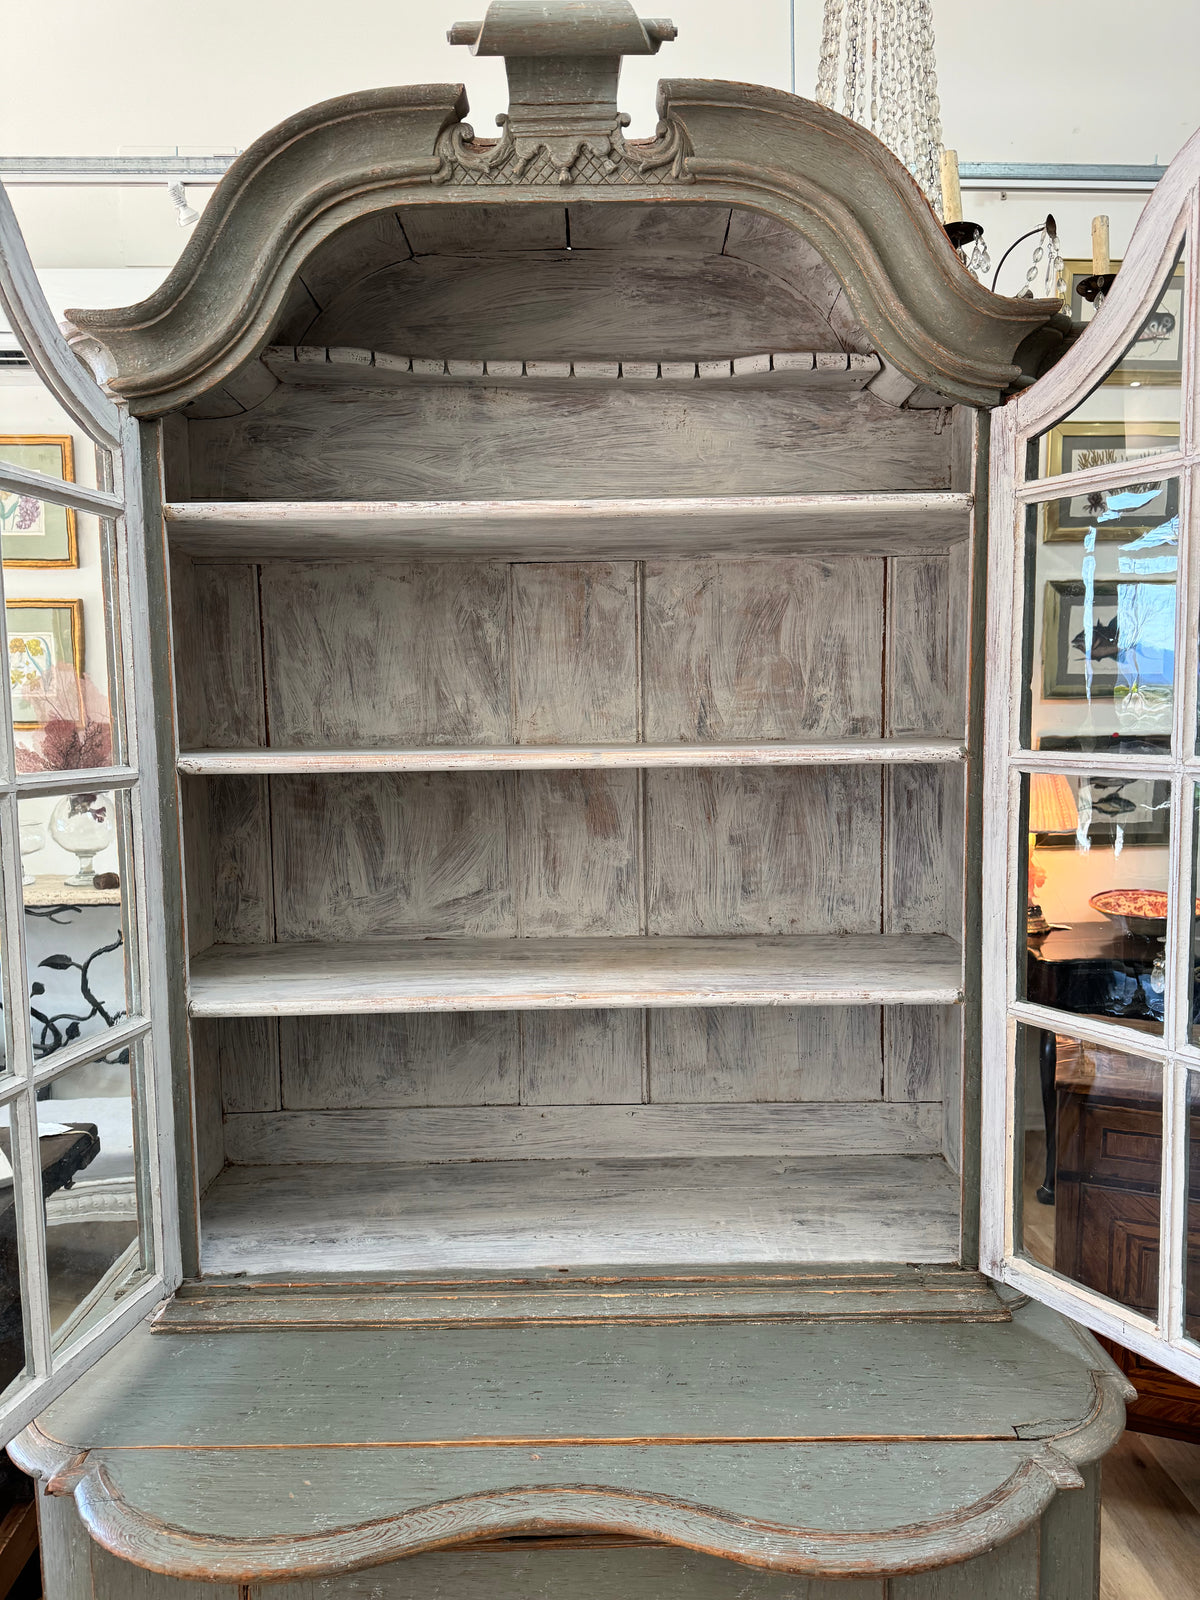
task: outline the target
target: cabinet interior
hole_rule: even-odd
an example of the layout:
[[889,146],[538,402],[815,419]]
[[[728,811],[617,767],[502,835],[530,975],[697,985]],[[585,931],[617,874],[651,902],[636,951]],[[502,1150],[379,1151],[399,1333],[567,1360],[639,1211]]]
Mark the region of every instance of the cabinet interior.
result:
[[[304,265],[271,336],[272,353],[229,415],[178,414],[164,428],[204,1272],[265,1274],[959,1258],[966,687],[969,664],[971,415],[891,406],[864,385],[877,369],[835,279],[798,235],[728,206],[414,206],[344,230]],[[610,501],[597,512],[542,520],[537,502]],[[823,363],[748,367],[743,358],[807,351]],[[729,504],[756,496],[805,497],[783,513]],[[652,504],[683,496],[706,502],[683,519]],[[323,521],[289,506],[330,503]]]

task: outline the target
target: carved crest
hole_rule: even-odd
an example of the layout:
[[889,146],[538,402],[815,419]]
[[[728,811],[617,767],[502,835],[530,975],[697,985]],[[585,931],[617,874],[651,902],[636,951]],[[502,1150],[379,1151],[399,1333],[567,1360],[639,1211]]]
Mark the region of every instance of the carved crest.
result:
[[655,183],[682,176],[682,164],[676,158],[680,132],[670,140],[670,153],[662,156],[657,146],[668,137],[664,126],[654,147],[635,153],[626,148],[623,131],[631,119],[618,109],[616,96],[623,56],[655,54],[663,42],[675,39],[676,29],[668,19],[639,19],[629,0],[591,0],[566,7],[533,4],[526,0],[494,0],[482,22],[456,23],[447,36],[452,44],[467,44],[475,55],[503,55],[509,83],[510,109],[496,119],[504,131],[499,142],[475,144],[473,130],[463,123],[446,130],[438,147],[448,169],[434,181],[479,184]]

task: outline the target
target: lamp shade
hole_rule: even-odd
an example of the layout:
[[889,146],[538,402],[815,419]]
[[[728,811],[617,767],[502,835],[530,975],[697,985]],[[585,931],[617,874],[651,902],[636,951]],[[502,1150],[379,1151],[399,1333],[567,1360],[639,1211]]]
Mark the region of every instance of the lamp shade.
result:
[[1076,830],[1078,823],[1078,810],[1069,782],[1063,774],[1036,772],[1030,775],[1028,829],[1032,833],[1070,833]]

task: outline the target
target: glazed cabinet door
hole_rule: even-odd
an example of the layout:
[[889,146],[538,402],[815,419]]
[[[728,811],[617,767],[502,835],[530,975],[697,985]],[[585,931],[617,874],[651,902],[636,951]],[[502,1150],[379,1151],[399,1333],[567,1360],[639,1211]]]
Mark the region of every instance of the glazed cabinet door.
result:
[[990,1272],[1194,1382],[1200,1379],[1200,1164],[1189,1161],[1200,1134],[1200,968],[1196,962],[1200,771],[1196,694],[1200,605],[1200,435],[1197,430],[1197,219],[1200,143],[1197,135],[1172,164],[1149,204],[1116,276],[1087,285],[1103,294],[1092,324],[1054,371],[993,416],[984,877],[984,1088],[982,1265]]
[[137,431],[68,349],[43,298],[8,199],[0,187],[0,303],[8,325],[0,381],[0,531],[10,690],[0,722],[0,953],[3,988],[3,1059],[0,1069],[0,1438],[7,1440],[127,1331],[178,1279],[177,1220],[161,1196],[174,1194],[168,1067],[161,1026],[165,949],[155,741],[145,669],[147,604]]

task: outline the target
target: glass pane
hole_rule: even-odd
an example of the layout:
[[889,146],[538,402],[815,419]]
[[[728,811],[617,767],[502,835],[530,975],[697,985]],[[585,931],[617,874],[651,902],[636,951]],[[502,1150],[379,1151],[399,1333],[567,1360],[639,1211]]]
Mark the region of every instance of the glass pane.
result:
[[16,1210],[12,1161],[13,1148],[10,1106],[0,1106],[0,1389],[7,1387],[26,1367],[25,1327],[21,1292],[19,1227]]
[[[88,488],[105,488],[110,465],[109,452],[102,450],[59,403],[26,360],[11,333],[0,340],[0,365],[3,369],[3,381],[0,385],[0,462]],[[10,546],[6,528],[3,546],[4,560],[29,558]]]
[[[1182,356],[1185,345],[1184,304],[1185,252],[1164,281],[1164,288],[1154,308],[1109,374],[1069,415],[1029,446],[1026,478],[1033,479],[1131,461],[1179,448]],[[1088,320],[1095,308],[1079,295],[1080,274],[1077,263],[1071,277],[1076,312]]]
[[1165,753],[1169,750],[1174,686],[1176,573],[1179,530],[1179,481],[1174,479],[1131,482],[1125,488],[1036,503],[1027,508],[1028,621],[1025,648],[1024,739],[1033,748]]
[[122,792],[82,790],[65,796],[23,797],[18,801],[24,891],[26,948],[34,1054],[40,1060],[80,1038],[100,1034],[125,1018],[133,1007],[125,877],[128,796]]
[[1193,1339],[1200,1342],[1200,1074],[1188,1073],[1187,1207],[1185,1224],[1186,1232],[1184,1254],[1185,1287],[1184,1332]]
[[1168,781],[1096,774],[1035,773],[1022,778],[1023,873],[1029,889],[1024,961],[1019,968],[1020,997],[1067,1012],[1118,1020],[1146,1032],[1161,1033],[1163,1027],[1171,790]]
[[51,1329],[60,1341],[76,1333],[95,1292],[117,1262],[137,1268],[138,1208],[135,1163],[134,1110],[129,1063],[97,1061],[68,1070],[39,1091],[37,1108],[42,1147],[61,1143],[60,1166],[48,1173],[43,1155],[47,1252]]
[[[121,759],[117,689],[110,646],[114,643],[110,606],[114,591],[108,542],[99,519],[28,498],[9,496],[3,525],[5,610],[12,710],[16,732],[18,772],[30,774],[74,768],[106,767]],[[16,560],[7,554],[14,546],[29,551],[29,559]],[[65,565],[73,570],[57,574],[45,568]]]
[[1018,1182],[1016,1236],[1018,1250],[1027,1257],[1135,1311],[1154,1318],[1157,1312],[1162,1138],[1162,1077],[1159,1063],[1055,1033],[1022,1027],[1018,1031]]

